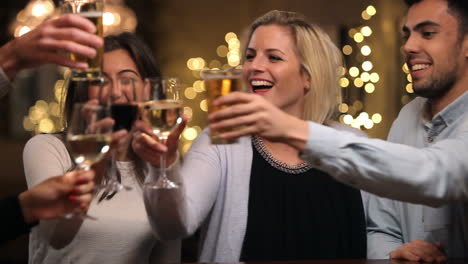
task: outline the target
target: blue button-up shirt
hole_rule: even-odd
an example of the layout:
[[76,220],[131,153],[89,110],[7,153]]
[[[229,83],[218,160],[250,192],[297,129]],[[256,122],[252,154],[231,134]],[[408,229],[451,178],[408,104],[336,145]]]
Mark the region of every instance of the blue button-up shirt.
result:
[[443,207],[435,209],[419,205],[400,203],[372,197],[367,201],[369,232],[380,233],[369,240],[369,257],[386,257],[390,251],[400,246],[404,242],[419,239],[443,243],[450,257],[466,257],[468,250],[468,164],[468,94],[467,92],[430,120],[424,118],[426,111],[426,99],[417,98],[403,108],[391,129],[389,139],[392,143],[376,139],[359,138],[313,123],[309,123],[309,137],[304,157],[311,162],[337,179],[361,189],[386,197],[416,203]]

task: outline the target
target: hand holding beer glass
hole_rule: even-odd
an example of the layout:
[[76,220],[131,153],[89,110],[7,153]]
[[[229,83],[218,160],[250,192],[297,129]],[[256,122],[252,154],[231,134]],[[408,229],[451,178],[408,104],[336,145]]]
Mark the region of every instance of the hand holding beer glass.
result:
[[[103,11],[103,0],[64,0],[61,5],[62,13],[65,14],[73,13],[88,19],[95,25],[97,30],[96,33],[98,36],[103,37],[103,25],[102,21]],[[77,55],[73,53],[70,53],[70,59],[74,61],[84,61],[88,63],[88,69],[84,70],[74,70],[72,77],[75,80],[91,80],[99,78],[101,74],[101,70],[103,49],[102,47],[96,49],[96,56],[93,58],[88,58]]]
[[[207,70],[202,70],[201,75],[204,80],[207,93],[208,113],[212,113],[227,107],[224,105],[215,107],[212,102],[219,97],[236,91],[243,91],[242,70],[230,68],[231,69]],[[219,135],[223,132],[227,131],[211,131],[211,144],[229,144],[236,143],[238,139],[234,140],[228,140],[220,138]]]

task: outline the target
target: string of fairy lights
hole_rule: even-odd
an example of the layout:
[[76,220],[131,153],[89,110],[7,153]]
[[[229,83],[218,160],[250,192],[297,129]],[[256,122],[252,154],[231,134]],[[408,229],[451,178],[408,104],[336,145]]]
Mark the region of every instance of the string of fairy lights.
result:
[[[374,93],[380,80],[379,74],[374,69],[374,65],[371,59],[372,49],[367,38],[371,37],[373,32],[370,26],[365,24],[358,27],[349,29],[347,36],[351,39],[351,43],[347,44],[342,47],[342,52],[348,61],[354,62],[346,68],[342,69],[343,76],[339,82],[340,86],[344,89],[363,89],[365,93],[370,94]],[[370,130],[377,124],[381,123],[383,118],[380,113],[375,113],[371,115],[363,110],[364,106],[362,100],[354,100],[353,102],[345,103],[341,103],[338,108],[341,114],[339,118],[340,122],[344,124],[349,125],[358,129],[365,129]],[[369,5],[362,11],[361,16],[363,20],[368,22],[377,14],[377,10],[373,5]]]

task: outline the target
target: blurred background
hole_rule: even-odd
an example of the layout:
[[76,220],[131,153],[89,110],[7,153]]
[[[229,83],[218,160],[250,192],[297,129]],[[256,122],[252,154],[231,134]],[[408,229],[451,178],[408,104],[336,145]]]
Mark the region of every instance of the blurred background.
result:
[[[199,71],[204,68],[241,67],[241,47],[244,31],[255,18],[273,9],[301,12],[313,22],[325,29],[342,52],[347,66],[342,69],[343,76],[340,81],[344,96],[343,104],[337,106],[340,113],[338,121],[365,131],[369,136],[384,139],[392,122],[402,106],[411,100],[413,91],[410,78],[400,52],[401,41],[400,26],[406,8],[402,0],[313,0],[309,1],[295,0],[249,0],[227,1],[203,0],[196,1],[180,0],[105,0],[104,20],[105,34],[133,31],[149,44],[165,75],[180,77],[184,85],[184,113],[190,117],[190,122],[182,136],[181,149],[184,153],[206,124],[206,104],[203,83],[200,79]],[[60,104],[58,97],[63,87],[63,80],[68,70],[49,65],[36,69],[21,72],[14,82],[15,87],[8,96],[0,100],[0,189],[0,197],[26,189],[22,163],[22,150],[25,143],[32,135],[60,130]],[[0,5],[0,45],[27,32],[46,19],[57,15],[59,2],[50,0],[1,0]],[[27,235],[0,247],[0,263],[27,263]]]

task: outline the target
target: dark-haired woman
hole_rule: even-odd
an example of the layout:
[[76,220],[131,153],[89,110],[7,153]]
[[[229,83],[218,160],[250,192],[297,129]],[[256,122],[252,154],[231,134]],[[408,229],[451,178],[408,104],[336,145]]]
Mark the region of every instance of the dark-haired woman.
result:
[[[142,197],[142,179],[145,168],[144,163],[135,156],[129,147],[119,147],[116,157],[116,167],[123,184],[131,187],[131,191],[120,191],[112,199],[96,204],[99,196],[95,197],[89,207],[88,214],[98,219],[96,220],[66,220],[44,221],[32,231],[29,248],[29,263],[162,263],[179,261],[179,241],[159,242],[152,232],[146,215]],[[103,71],[106,81],[99,99],[99,88],[90,85],[88,89],[80,89],[79,85],[70,87],[66,94],[65,105],[65,120],[69,119],[71,106],[76,102],[91,99],[106,100],[110,99],[114,104],[124,103],[134,100],[132,92],[116,84],[124,80],[134,80],[137,89],[141,89],[144,77],[159,75],[159,71],[149,49],[131,32],[105,37],[105,49],[103,60]],[[29,188],[46,179],[73,169],[74,164],[64,143],[63,133],[38,135],[29,140],[24,150],[24,162],[26,178]],[[122,145],[131,140],[131,133],[128,134]]]

